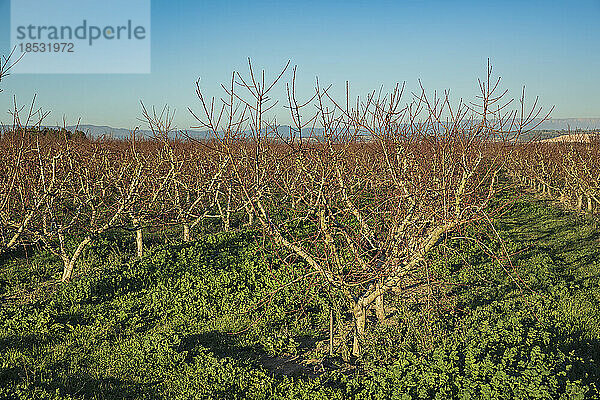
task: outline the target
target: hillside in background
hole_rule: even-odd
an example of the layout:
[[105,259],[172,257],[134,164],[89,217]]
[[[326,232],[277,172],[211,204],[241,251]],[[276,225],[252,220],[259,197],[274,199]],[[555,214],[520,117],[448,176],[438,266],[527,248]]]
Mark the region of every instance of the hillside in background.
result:
[[[541,123],[534,131],[520,136],[520,141],[539,140],[549,140],[565,134],[569,131],[592,131],[596,130],[600,131],[600,118],[568,118],[564,119],[550,119]],[[81,125],[68,125],[66,130],[73,131],[78,130],[83,132],[89,137],[98,137],[105,136],[117,138],[128,138],[134,129],[121,128],[117,128],[105,125],[79,124]],[[210,136],[208,130],[176,129],[172,132],[178,132],[182,135],[188,135],[195,138],[206,138]],[[319,136],[323,133],[321,128],[317,128],[311,129],[305,127],[302,131],[302,137],[307,138],[313,136]],[[280,125],[278,129],[278,134],[284,138],[290,138],[290,133],[296,130],[288,125]],[[152,131],[147,129],[137,129],[138,134],[144,137],[152,137]],[[12,127],[5,124],[0,127],[5,130]],[[533,124],[538,123],[534,121]]]
[[[600,129],[600,118],[567,118],[563,119],[550,119],[542,123],[537,129],[539,131],[554,131],[579,130],[589,130]],[[79,129],[87,133],[88,131],[92,136],[111,135],[117,137],[126,137],[131,133],[131,129],[119,128],[115,128],[108,126],[99,126],[86,124],[88,125],[80,125]],[[208,131],[185,129],[186,132],[192,136],[206,137]],[[278,131],[284,136],[289,135],[290,126],[282,125]],[[310,129],[303,129],[303,137],[309,137]],[[151,135],[151,131],[147,130],[140,130],[139,132],[145,135]],[[69,126],[68,129],[70,130],[75,128],[75,126]],[[318,128],[316,131],[321,132]]]

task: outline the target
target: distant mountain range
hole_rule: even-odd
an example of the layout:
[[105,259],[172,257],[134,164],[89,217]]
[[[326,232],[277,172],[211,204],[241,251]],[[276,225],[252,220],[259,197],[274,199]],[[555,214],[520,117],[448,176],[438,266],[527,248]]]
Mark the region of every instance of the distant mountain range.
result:
[[[584,130],[589,130],[600,129],[600,118],[563,118],[561,119],[550,119],[542,123],[536,130],[558,131],[573,130],[579,129]],[[73,131],[76,128],[92,137],[99,137],[104,135],[119,138],[128,137],[131,133],[133,129],[120,128],[116,128],[108,126],[102,126],[87,124],[77,126],[71,125],[66,128]],[[205,130],[184,130],[190,137],[204,138],[209,136],[209,132]],[[281,137],[289,137],[290,127],[285,125],[281,125],[278,130]],[[138,130],[139,134],[148,137],[152,136],[151,130]],[[302,136],[307,138],[310,133],[310,129],[303,129]],[[313,134],[319,135],[322,131],[322,129],[317,128]],[[9,126],[3,126],[4,130]]]
[[[78,130],[83,132],[90,137],[99,137],[104,136],[118,138],[122,138],[129,137],[132,133],[133,129],[121,128],[116,128],[108,126],[102,126],[86,124],[82,124],[78,125],[69,125],[65,128],[70,131]],[[210,136],[210,131],[207,130],[180,130],[190,137],[199,138],[206,138]],[[279,135],[282,137],[290,137],[290,129],[295,130],[286,125],[280,125],[278,128]],[[143,137],[152,137],[154,133],[150,130],[144,129],[138,129],[137,134]],[[301,135],[306,138],[310,135],[310,129],[304,128]],[[319,135],[323,130],[315,127],[313,135]],[[9,129],[12,127],[5,125],[0,128]],[[179,130],[171,132],[171,135],[175,135]],[[55,126],[47,126],[50,128],[58,128]]]
[[[121,138],[130,136],[133,130],[134,129],[120,128],[115,128],[108,126],[88,125],[70,126],[66,126],[68,130],[72,130],[77,129],[92,137],[108,136],[110,137]],[[208,131],[186,130],[187,134],[194,137],[205,137],[208,135]],[[152,137],[152,131],[150,130],[138,129],[137,133],[145,137]]]
[[576,129],[589,130],[600,129],[600,118],[572,118],[556,119],[552,118],[548,120],[543,122],[537,129],[544,130],[569,130],[567,129],[576,130]]
[[[564,118],[562,119],[550,119],[542,123],[537,129],[540,130],[552,130],[561,131],[570,129],[573,130],[579,129],[586,130],[600,129],[600,118]],[[78,129],[94,137],[104,135],[118,137],[124,137],[131,134],[131,130],[122,128],[115,128],[107,126],[85,125],[80,125]],[[206,137],[209,131],[192,130],[186,130],[187,134],[194,137]],[[288,136],[290,127],[285,125],[279,126],[279,131],[282,136]],[[148,130],[139,130],[141,134],[150,136],[152,133]],[[303,129],[302,135],[306,137],[310,134],[309,129]],[[322,129],[316,129],[317,134],[321,133]],[[68,127],[69,130],[74,129],[74,127]]]
[[[77,129],[87,134],[88,136],[97,137],[104,135],[118,138],[130,136],[132,131],[131,129],[119,128],[113,128],[109,126],[83,125],[79,125]],[[206,130],[182,130],[183,132],[191,137],[200,138],[205,138],[210,136],[210,131]],[[278,132],[281,137],[290,137],[290,129],[297,132],[297,130],[286,125],[280,125],[278,128]],[[136,131],[145,137],[151,137],[153,134],[151,130],[140,130]],[[302,136],[307,138],[310,134],[310,129],[306,128],[302,130]],[[319,135],[323,130],[315,127],[313,135]],[[68,126],[67,130],[74,130],[77,126]],[[173,134],[174,134],[179,131],[174,131]]]

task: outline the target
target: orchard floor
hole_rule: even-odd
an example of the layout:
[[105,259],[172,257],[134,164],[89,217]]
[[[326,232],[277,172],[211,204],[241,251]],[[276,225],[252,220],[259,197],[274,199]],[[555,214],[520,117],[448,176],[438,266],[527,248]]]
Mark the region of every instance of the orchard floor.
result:
[[[523,195],[494,223],[501,240],[487,240],[486,245],[495,254],[510,254],[510,263],[505,258],[501,264],[488,257],[474,241],[449,240],[442,251],[430,259],[433,269],[453,283],[443,293],[444,305],[426,313],[421,304],[390,298],[387,324],[369,324],[362,360],[327,356],[328,296],[318,285],[305,282],[280,288],[302,273],[302,265],[285,265],[275,251],[250,232],[212,234],[192,243],[155,241],[142,260],[135,260],[130,238],[117,235],[103,239],[88,251],[76,271],[80,274],[69,284],[58,284],[61,265],[53,256],[39,249],[20,250],[0,258],[0,398],[53,398],[102,399],[106,398],[299,399],[366,399],[455,398],[474,399],[543,398],[600,398],[600,228],[597,217],[575,215],[532,195]],[[349,338],[335,337],[339,354]]]

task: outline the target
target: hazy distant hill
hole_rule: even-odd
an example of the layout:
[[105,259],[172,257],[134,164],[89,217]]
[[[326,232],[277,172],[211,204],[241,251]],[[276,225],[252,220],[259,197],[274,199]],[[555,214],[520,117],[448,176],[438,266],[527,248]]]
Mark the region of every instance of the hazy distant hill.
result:
[[[134,129],[119,128],[115,128],[108,126],[103,126],[91,125],[87,124],[85,125],[80,125],[77,127],[73,125],[66,128],[72,130],[76,128],[86,133],[87,135],[92,137],[109,136],[117,138],[129,137]],[[192,136],[197,137],[204,137],[208,134],[206,131],[202,131],[188,130],[187,133]],[[144,129],[140,129],[136,132],[141,135],[147,137],[152,136],[152,131]]]
[[[115,128],[108,126],[84,125],[79,125],[77,129],[93,137],[98,137],[103,135],[115,137],[126,137],[131,135],[132,130],[123,128]],[[209,131],[191,130],[184,130],[187,134],[193,137],[204,138],[209,136]],[[289,137],[290,133],[290,126],[281,125],[278,130],[279,134],[283,137]],[[150,130],[139,129],[138,133],[148,137],[153,134]],[[303,136],[308,137],[310,133],[308,129],[303,129]],[[67,130],[73,130],[77,126],[68,126]],[[317,134],[321,132],[321,129],[316,129]]]
[[600,118],[567,118],[563,119],[550,119],[542,123],[537,129],[550,130],[563,130],[572,129],[570,130],[578,129],[587,130],[596,129],[600,129]]
[[[542,123],[537,129],[539,131],[564,131],[568,129],[575,130],[579,129],[586,130],[600,129],[600,118],[565,118],[561,119],[550,119]],[[116,128],[108,126],[102,126],[87,124],[77,126],[77,128],[92,137],[97,137],[105,135],[117,138],[128,137],[131,133],[133,129],[120,128]],[[194,130],[186,130],[187,134],[193,137],[202,138],[209,136],[208,131]],[[286,138],[290,136],[290,127],[286,125],[281,125],[278,130],[280,136]],[[148,137],[152,135],[152,131],[145,129],[138,130],[139,134]],[[301,135],[305,138],[311,135],[310,129],[304,128]],[[314,136],[320,136],[323,130],[317,127],[312,134]],[[553,137],[558,134],[554,132],[547,134],[548,137]],[[72,125],[66,128],[73,131],[76,126]],[[4,129],[9,128],[4,125]]]
[[[127,136],[131,135],[132,130],[123,128],[115,128],[108,126],[84,125],[79,125],[77,129],[84,132],[88,135],[94,137],[98,137],[103,135],[110,136],[117,138],[127,137]],[[205,138],[209,136],[209,131],[191,130],[185,130],[185,133],[193,137],[201,138]],[[290,136],[290,126],[283,125],[278,127],[278,132],[280,136],[286,138]],[[138,133],[147,137],[152,136],[152,132],[149,130],[139,129]],[[303,129],[302,136],[307,138],[310,134],[310,129]],[[319,135],[322,131],[322,129],[316,128],[314,134]],[[76,128],[76,126],[68,126],[67,129],[72,130]]]
[[[571,129],[571,130],[580,129],[585,130],[600,129],[600,118],[572,118],[554,119],[554,118],[543,122],[537,129],[540,130],[555,130],[557,131]],[[85,125],[80,125],[79,129],[94,136],[108,135],[112,135],[116,137],[123,137],[130,134],[132,130],[121,128],[115,128],[107,126]],[[187,130],[187,133],[193,136],[204,137],[207,135],[207,131],[191,130]],[[279,129],[279,133],[285,137],[289,136],[290,126],[282,125]],[[308,129],[303,129],[302,136],[307,137],[310,133]],[[148,135],[152,133],[147,130],[140,130],[141,134]],[[316,129],[316,133],[320,135],[321,129]],[[75,128],[72,125],[69,129]]]

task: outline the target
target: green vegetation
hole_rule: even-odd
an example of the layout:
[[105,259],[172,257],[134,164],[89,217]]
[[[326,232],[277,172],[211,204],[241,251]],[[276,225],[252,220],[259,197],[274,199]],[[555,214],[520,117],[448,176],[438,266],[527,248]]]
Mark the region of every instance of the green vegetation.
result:
[[42,250],[17,251],[4,255],[0,265],[0,398],[184,398],[261,399],[272,398],[327,399],[492,398],[599,398],[600,371],[600,233],[596,219],[565,213],[539,199],[523,196],[495,223],[502,241],[480,238],[493,254],[510,253],[513,268],[505,262],[506,272],[473,241],[448,240],[430,260],[431,267],[455,280],[435,298],[446,303],[430,312],[425,304],[390,297],[387,323],[367,325],[364,355],[360,360],[327,356],[328,294],[309,278],[284,286],[306,271],[302,263],[286,264],[283,255],[251,231],[211,234],[193,243],[149,240],[150,250],[138,261],[129,236],[106,237],[92,245],[80,261],[79,276],[66,284],[59,283],[62,261]]

